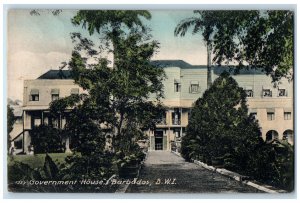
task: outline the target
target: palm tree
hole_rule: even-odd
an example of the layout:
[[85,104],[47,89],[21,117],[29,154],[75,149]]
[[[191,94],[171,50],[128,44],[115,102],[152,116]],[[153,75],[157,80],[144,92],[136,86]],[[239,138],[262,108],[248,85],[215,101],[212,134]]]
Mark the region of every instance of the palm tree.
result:
[[212,83],[211,67],[211,63],[212,41],[212,34],[213,34],[216,21],[214,19],[215,15],[215,11],[203,11],[195,10],[194,13],[196,13],[200,15],[199,17],[193,17],[182,20],[176,27],[174,32],[175,36],[176,36],[180,35],[181,37],[185,36],[185,35],[189,29],[189,28],[193,27],[192,34],[196,34],[200,33],[202,36],[206,44],[207,50],[207,85],[208,89],[210,87]]

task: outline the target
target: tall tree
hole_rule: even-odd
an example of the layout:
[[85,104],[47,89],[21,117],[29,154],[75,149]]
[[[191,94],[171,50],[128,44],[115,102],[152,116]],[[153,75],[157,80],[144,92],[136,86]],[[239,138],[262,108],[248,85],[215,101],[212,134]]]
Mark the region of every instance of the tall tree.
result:
[[115,55],[115,51],[118,50],[118,44],[119,38],[126,30],[134,28],[140,28],[143,32],[146,28],[141,19],[141,16],[148,20],[151,20],[151,15],[148,11],[144,10],[80,10],[72,19],[72,23],[77,26],[81,25],[88,30],[90,35],[94,34],[96,32],[99,34],[103,34],[106,39],[112,43],[112,50],[114,57],[114,63],[116,58]]
[[294,66],[294,14],[292,11],[284,10],[271,10],[267,11],[242,11],[216,12],[216,20],[219,22],[216,27],[214,38],[213,50],[215,55],[214,60],[217,64],[221,64],[223,62],[238,64],[236,71],[238,72],[240,68],[258,68],[263,70],[266,74],[271,76],[274,82],[279,80],[283,77],[287,77],[288,79],[292,79],[292,70]]
[[193,17],[182,20],[176,27],[174,32],[175,36],[181,35],[179,36],[185,36],[186,32],[187,33],[188,29],[192,27],[192,34],[202,33],[201,34],[206,44],[207,52],[207,88],[211,87],[212,82],[211,69],[211,63],[212,41],[212,34],[214,34],[215,21],[213,20],[214,16],[214,12],[212,11],[195,11],[193,12],[197,13],[201,15],[198,17]]
[[[165,77],[163,69],[153,66],[149,61],[159,46],[158,42],[152,40],[146,29],[139,18],[139,16],[145,16],[150,19],[150,14],[146,11],[79,11],[72,21],[76,24],[83,24],[85,28],[89,30],[90,34],[104,35],[113,46],[112,51],[114,55],[114,64],[113,68],[108,67],[108,63],[107,59],[102,58],[100,53],[89,54],[98,57],[96,63],[89,63],[87,59],[81,55],[83,51],[91,52],[94,45],[92,41],[81,38],[81,34],[73,37],[79,39],[78,50],[73,52],[71,61],[69,63],[72,75],[76,83],[89,93],[84,96],[80,95],[79,100],[71,102],[66,102],[60,107],[65,107],[74,105],[87,112],[88,119],[99,124],[105,124],[108,129],[116,129],[112,133],[115,148],[123,147],[120,141],[126,138],[129,143],[133,144],[135,136],[140,135],[141,129],[146,128],[153,127],[155,118],[160,116],[162,108],[159,99],[163,96],[162,87],[162,81]],[[148,101],[150,95],[156,95],[156,104]],[[140,132],[132,132],[136,129]]]
[[255,151],[255,147],[263,142],[260,133],[258,123],[253,117],[248,115],[248,109],[246,103],[246,95],[242,88],[240,88],[235,80],[227,73],[222,73],[219,78],[217,78],[209,89],[205,91],[202,98],[200,98],[196,101],[195,106],[192,110],[191,115],[187,129],[187,135],[183,138],[183,142],[182,146],[185,158],[197,158],[200,156],[205,157],[207,160],[212,159],[220,159],[224,160],[226,168],[240,170],[245,170],[247,167],[247,160],[249,160],[249,156]]
[[279,80],[283,77],[291,79],[293,75],[292,70],[294,63],[294,11],[281,10],[257,11],[259,10],[241,11],[194,11],[199,17],[188,18],[179,23],[175,30],[175,35],[181,34],[183,37],[188,29],[193,26],[193,34],[201,33],[208,48],[210,44],[212,49],[208,49],[208,55],[212,52],[214,56],[212,62],[218,64],[234,65],[237,74],[241,68],[258,68],[263,70],[266,74],[271,76],[274,82]]

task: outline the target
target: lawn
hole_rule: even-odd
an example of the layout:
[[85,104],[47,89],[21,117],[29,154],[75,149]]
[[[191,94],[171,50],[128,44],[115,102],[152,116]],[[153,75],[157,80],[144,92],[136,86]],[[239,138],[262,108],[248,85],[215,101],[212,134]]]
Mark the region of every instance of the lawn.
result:
[[[22,163],[27,164],[32,168],[36,168],[43,167],[46,154],[37,154],[35,155],[25,155],[9,156],[8,159],[8,165],[10,165],[17,161]],[[49,155],[56,164],[60,164],[63,163],[66,157],[71,155],[72,154],[64,153],[49,153]]]

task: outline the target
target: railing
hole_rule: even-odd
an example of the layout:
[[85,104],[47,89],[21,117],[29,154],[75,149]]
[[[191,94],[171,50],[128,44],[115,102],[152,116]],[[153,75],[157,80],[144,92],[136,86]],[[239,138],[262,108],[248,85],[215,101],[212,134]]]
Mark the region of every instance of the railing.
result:
[[180,119],[172,119],[172,125],[180,125],[181,123]]

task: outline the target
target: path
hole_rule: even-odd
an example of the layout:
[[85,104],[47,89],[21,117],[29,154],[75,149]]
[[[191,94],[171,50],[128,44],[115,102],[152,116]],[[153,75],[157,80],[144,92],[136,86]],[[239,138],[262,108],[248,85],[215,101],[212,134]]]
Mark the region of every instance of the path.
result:
[[139,185],[135,184],[128,187],[127,193],[235,193],[258,193],[256,189],[238,182],[222,175],[208,170],[193,163],[185,162],[184,159],[170,152],[162,151],[150,151],[139,178],[145,181],[149,181],[149,185]]

